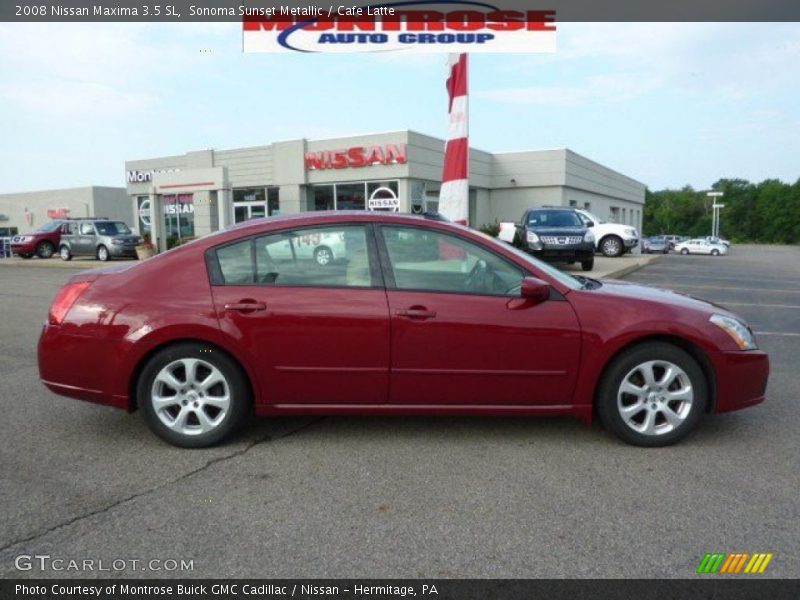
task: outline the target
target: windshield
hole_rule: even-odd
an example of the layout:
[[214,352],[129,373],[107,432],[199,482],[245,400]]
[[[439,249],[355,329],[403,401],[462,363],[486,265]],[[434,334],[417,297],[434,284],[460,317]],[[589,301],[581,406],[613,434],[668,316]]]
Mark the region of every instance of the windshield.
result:
[[132,232],[124,222],[96,222],[95,225],[97,230],[100,235],[110,235],[129,234]]
[[35,230],[35,232],[40,233],[45,233],[54,231],[60,227],[61,222],[55,221],[54,222],[48,223]]
[[580,289],[584,287],[583,282],[568,274],[563,272],[556,268],[528,254],[509,244],[503,243],[492,237],[481,232],[476,232],[477,234],[496,245],[500,245],[505,249],[510,251],[536,269],[545,273],[571,289]]
[[583,224],[575,212],[567,210],[536,210],[529,213],[528,222],[528,226],[553,227],[582,227]]
[[583,210],[580,214],[585,217],[592,221],[596,224],[604,224],[605,222],[592,213],[588,212],[590,211]]

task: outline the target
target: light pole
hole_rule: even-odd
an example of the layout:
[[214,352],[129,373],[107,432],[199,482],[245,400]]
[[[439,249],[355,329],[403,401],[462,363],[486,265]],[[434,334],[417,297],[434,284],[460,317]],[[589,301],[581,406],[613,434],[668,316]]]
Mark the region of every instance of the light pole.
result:
[[725,206],[724,204],[719,204],[716,199],[724,196],[724,193],[720,191],[711,191],[707,192],[707,196],[712,198],[712,230],[711,235],[714,237],[718,237],[719,229],[719,210]]

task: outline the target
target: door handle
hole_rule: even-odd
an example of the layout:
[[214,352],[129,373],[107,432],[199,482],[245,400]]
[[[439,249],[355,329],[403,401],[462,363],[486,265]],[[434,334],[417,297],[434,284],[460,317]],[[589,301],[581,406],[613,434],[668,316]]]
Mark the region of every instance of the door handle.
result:
[[411,307],[407,309],[398,309],[394,312],[397,316],[423,320],[428,319],[435,318],[437,313],[435,311],[429,310],[424,307]]
[[224,305],[225,311],[235,311],[245,313],[266,310],[266,304],[262,302],[250,301],[245,300],[237,303],[228,303]]

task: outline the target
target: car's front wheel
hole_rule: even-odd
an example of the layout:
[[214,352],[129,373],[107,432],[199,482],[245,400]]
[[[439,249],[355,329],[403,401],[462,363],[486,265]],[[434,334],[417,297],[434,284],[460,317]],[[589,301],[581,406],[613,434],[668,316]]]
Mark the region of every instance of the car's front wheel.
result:
[[610,235],[602,239],[601,246],[601,251],[604,256],[613,257],[621,256],[624,251],[624,246],[622,240],[618,236]]
[[587,272],[592,270],[594,266],[594,256],[590,259],[581,261],[581,267],[583,271]]
[[719,256],[720,254],[719,250],[715,249],[712,249],[711,254],[713,256]]
[[597,403],[598,413],[605,427],[630,444],[650,447],[670,445],[680,440],[694,429],[704,413],[707,401],[707,383],[702,370],[694,359],[682,349],[666,342],[648,342],[633,347],[615,358],[607,369],[598,388]]
[[55,249],[52,243],[48,241],[44,241],[38,245],[37,250],[37,254],[40,258],[45,259],[51,258],[55,251]]
[[679,252],[683,255],[688,255],[690,252],[688,248],[684,248]]
[[206,447],[216,444],[233,433],[247,416],[251,402],[250,391],[241,368],[228,356],[215,348],[196,343],[181,343],[164,349],[153,356],[142,371],[137,386],[137,400],[144,413],[148,425],[155,434],[174,445],[184,447]]
[[59,254],[61,259],[65,261],[69,261],[72,259],[72,255],[68,247],[66,246],[61,246],[59,250]]
[[108,261],[110,256],[108,250],[105,246],[101,245],[97,249],[96,255],[98,260],[104,262]]

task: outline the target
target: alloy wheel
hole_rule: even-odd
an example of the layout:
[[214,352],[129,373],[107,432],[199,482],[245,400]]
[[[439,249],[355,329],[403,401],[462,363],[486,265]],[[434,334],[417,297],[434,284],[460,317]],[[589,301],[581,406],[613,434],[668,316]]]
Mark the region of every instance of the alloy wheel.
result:
[[621,246],[620,242],[615,238],[611,237],[603,241],[603,254],[607,256],[616,256],[620,254]]
[[190,358],[182,358],[169,363],[159,371],[154,380],[151,391],[150,398],[153,409],[160,421],[168,428],[177,433],[185,435],[199,435],[207,433],[217,428],[223,423],[231,408],[231,391],[229,383],[218,368],[206,361]]
[[330,250],[326,248],[320,248],[316,250],[315,256],[316,262],[320,265],[325,266],[329,264],[332,260],[332,254]]
[[648,436],[659,436],[673,431],[682,425],[690,414],[694,397],[694,390],[688,374],[679,366],[671,362],[663,360],[654,360],[639,364],[627,373],[620,384],[617,395],[617,409],[624,423],[635,432]]

